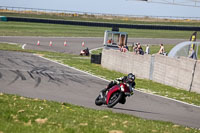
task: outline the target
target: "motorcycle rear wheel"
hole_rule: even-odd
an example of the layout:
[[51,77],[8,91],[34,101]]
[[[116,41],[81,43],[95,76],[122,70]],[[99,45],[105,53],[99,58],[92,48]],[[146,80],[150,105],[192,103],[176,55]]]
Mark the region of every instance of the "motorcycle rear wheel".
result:
[[123,94],[120,92],[116,92],[112,94],[108,102],[107,107],[111,108],[117,104],[121,99]]

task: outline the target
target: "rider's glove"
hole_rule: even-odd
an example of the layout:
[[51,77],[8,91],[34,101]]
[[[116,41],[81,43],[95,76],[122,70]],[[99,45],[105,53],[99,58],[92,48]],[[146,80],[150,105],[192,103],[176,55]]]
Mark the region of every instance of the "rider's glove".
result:
[[114,80],[113,83],[119,84],[119,81],[118,80]]

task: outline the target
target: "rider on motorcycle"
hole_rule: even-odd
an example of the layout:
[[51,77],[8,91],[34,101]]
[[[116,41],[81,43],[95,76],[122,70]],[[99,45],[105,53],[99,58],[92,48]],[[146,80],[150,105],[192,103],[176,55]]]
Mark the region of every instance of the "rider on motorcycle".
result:
[[135,83],[135,75],[134,75],[131,73],[129,73],[128,76],[121,77],[114,80],[110,82],[108,86],[103,90],[102,91],[101,95],[102,97],[105,96],[106,91],[113,87],[115,85],[119,84],[121,82],[125,83],[127,86],[128,87],[129,87],[131,94],[132,95],[136,84]]

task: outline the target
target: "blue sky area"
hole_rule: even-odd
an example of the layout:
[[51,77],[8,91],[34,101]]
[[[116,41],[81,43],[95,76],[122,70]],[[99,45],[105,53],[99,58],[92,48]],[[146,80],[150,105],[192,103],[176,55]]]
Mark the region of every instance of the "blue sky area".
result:
[[200,17],[200,7],[179,6],[177,5],[160,4],[156,3],[139,2],[135,1],[119,0],[66,0],[16,0],[0,0],[0,6],[9,6],[20,7],[35,8],[50,9],[63,10],[67,10],[85,12],[98,13],[119,14],[135,15],[154,16],[169,16],[188,17]]

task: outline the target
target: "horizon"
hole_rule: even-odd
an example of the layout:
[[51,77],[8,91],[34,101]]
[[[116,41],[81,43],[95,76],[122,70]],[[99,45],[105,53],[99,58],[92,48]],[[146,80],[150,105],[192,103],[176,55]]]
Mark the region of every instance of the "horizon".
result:
[[139,15],[123,14],[114,14],[108,13],[92,12],[87,12],[67,10],[60,10],[52,9],[40,8],[36,8],[20,7],[16,7],[4,6],[0,6],[0,10],[4,10],[17,11],[25,11],[29,9],[32,11],[38,11],[50,13],[50,12],[57,13],[67,13],[71,14],[75,13],[78,14],[95,15],[107,15],[123,17],[135,17],[142,18],[147,17],[157,19],[185,19],[200,20],[200,17],[192,17],[176,16],[155,16]]

